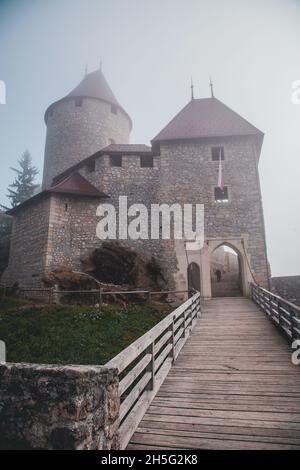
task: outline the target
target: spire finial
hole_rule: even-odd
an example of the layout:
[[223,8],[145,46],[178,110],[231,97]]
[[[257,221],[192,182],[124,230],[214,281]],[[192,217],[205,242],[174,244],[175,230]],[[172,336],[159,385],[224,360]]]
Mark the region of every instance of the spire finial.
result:
[[210,83],[211,95],[212,99],[214,96],[213,85],[211,76],[208,78],[210,79]]
[[191,100],[194,100],[194,89],[193,80],[191,76],[191,87],[190,85],[191,89]]
[[100,71],[102,71],[102,58],[100,58],[99,67]]

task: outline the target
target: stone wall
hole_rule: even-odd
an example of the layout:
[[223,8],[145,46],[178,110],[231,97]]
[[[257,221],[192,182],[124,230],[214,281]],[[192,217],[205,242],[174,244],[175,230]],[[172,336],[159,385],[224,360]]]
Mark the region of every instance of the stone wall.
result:
[[49,194],[44,197],[36,200],[26,205],[14,215],[10,247],[10,252],[9,263],[1,279],[5,284],[10,285],[17,282],[21,285],[29,286],[40,285],[40,278],[43,274],[47,265],[48,248],[48,236],[51,198]]
[[[16,217],[14,242],[9,270],[12,274],[11,279],[32,281],[31,276],[43,270],[48,271],[62,264],[77,270],[81,270],[81,260],[102,243],[96,236],[96,227],[99,219],[96,215],[97,206],[101,203],[112,203],[118,212],[119,196],[127,196],[128,206],[141,203],[147,207],[150,215],[150,205],[156,203],[205,204],[205,249],[196,253],[189,253],[190,260],[199,264],[201,271],[201,280],[204,275],[209,276],[210,270],[209,260],[202,265],[204,256],[209,257],[208,247],[218,241],[230,240],[231,245],[243,259],[243,270],[245,274],[245,284],[252,280],[248,262],[257,282],[266,285],[267,274],[262,207],[259,187],[257,163],[254,138],[250,137],[207,139],[196,141],[167,143],[161,144],[160,155],[154,157],[154,168],[141,168],[139,155],[123,155],[123,167],[111,167],[109,155],[97,156],[94,170],[85,165],[80,168],[80,173],[97,188],[111,197],[107,200],[63,195],[51,195],[50,202],[38,202],[24,208]],[[170,288],[187,289],[187,254],[182,240],[128,240],[122,242],[157,258],[164,269]],[[219,163],[211,160],[211,146],[222,145],[225,150],[225,159],[223,163],[224,184],[229,188],[229,202],[219,204],[214,201],[214,188],[217,184]]]
[[128,143],[131,127],[130,119],[122,109],[118,108],[116,114],[111,112],[111,104],[97,99],[89,98],[82,98],[82,106],[75,106],[75,98],[59,101],[52,109],[52,114],[48,114],[43,179],[43,188],[50,186],[53,178],[73,165],[81,161],[114,141],[114,143]]
[[[247,255],[253,271],[258,282],[265,283],[267,278],[266,260],[262,206],[259,188],[255,147],[255,141],[250,137],[241,137],[206,139],[196,141],[163,143],[160,148],[160,169],[159,201],[171,204],[178,202],[182,204],[187,203],[204,203],[205,217],[205,241],[217,239],[235,239],[247,238]],[[179,273],[178,262],[179,257],[186,258],[183,244],[179,244],[173,241],[163,241],[163,262],[168,265],[169,274],[178,287],[181,287],[176,280],[180,274],[186,284],[186,265],[183,273]],[[229,203],[215,203],[214,198],[214,187],[217,186],[219,161],[212,161],[211,152],[211,146],[224,146],[225,159],[222,163],[224,184],[229,189]]]
[[278,295],[291,302],[295,303],[300,306],[300,276],[283,276],[281,277],[271,277],[271,283],[272,291]]
[[119,417],[118,378],[117,370],[104,367],[35,365],[31,364],[0,364],[0,449],[61,449],[66,450],[73,449],[84,450],[119,449],[118,433]]

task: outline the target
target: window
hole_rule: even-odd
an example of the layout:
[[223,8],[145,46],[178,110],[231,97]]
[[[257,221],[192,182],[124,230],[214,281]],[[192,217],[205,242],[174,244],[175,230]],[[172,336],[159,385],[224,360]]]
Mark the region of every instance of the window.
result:
[[115,104],[111,104],[111,111],[113,114],[117,114],[117,106]]
[[95,171],[95,159],[94,159],[90,161],[89,161],[86,166],[87,166],[87,171],[90,173]]
[[154,166],[153,163],[153,158],[154,157],[145,155],[140,157],[140,167],[143,168],[152,168]]
[[110,166],[113,167],[122,167],[122,156],[120,155],[110,155]]
[[82,105],[82,98],[75,98],[75,106],[77,107],[81,107]]
[[215,187],[214,190],[214,196],[215,202],[220,203],[227,203],[229,202],[228,191],[228,187],[224,186],[226,187],[223,187],[223,191],[220,187]]
[[212,147],[211,150],[212,160],[215,161],[219,161],[220,157],[220,152],[221,154],[221,160],[223,160],[225,159],[224,152],[224,147],[220,147],[220,146],[218,147]]

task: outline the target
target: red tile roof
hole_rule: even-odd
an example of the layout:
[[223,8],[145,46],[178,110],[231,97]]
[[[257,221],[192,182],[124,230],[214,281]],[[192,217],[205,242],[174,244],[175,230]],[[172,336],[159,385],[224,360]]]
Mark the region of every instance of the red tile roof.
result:
[[153,142],[176,140],[213,137],[235,136],[246,135],[258,135],[263,136],[263,133],[247,121],[216,98],[207,98],[203,99],[193,99],[182,109],[152,141]]
[[72,173],[64,179],[49,188],[47,191],[53,193],[63,193],[77,195],[93,197],[109,197],[105,193],[101,192],[94,186],[86,180],[83,176],[76,172]]
[[6,212],[7,214],[12,215],[17,212],[25,206],[49,194],[55,193],[59,194],[72,195],[76,195],[84,197],[103,198],[108,198],[109,196],[99,190],[78,173],[73,173],[65,178],[55,185],[36,194],[32,197],[15,207]]

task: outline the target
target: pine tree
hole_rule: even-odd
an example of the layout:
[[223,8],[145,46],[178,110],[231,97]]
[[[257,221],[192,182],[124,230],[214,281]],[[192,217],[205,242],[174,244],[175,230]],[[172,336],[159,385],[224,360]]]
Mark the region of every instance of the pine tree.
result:
[[0,239],[5,236],[9,235],[11,233],[12,223],[12,217],[6,214],[0,209]]
[[9,194],[7,196],[11,201],[11,207],[15,207],[26,200],[33,196],[34,192],[39,185],[34,183],[35,178],[38,173],[37,168],[32,165],[32,159],[30,154],[27,149],[23,154],[18,163],[19,163],[20,169],[15,168],[11,168],[17,175],[13,183],[9,185],[8,190]]

